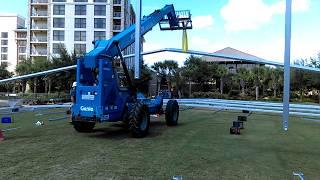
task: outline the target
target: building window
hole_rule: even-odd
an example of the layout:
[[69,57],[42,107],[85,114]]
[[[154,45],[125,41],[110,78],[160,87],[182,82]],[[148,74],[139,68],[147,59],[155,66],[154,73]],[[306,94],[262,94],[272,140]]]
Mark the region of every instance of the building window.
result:
[[75,52],[78,54],[82,54],[86,53],[86,44],[75,44],[74,47]]
[[1,40],[1,45],[8,45],[8,40]]
[[88,2],[88,0],[74,0],[74,2]]
[[6,54],[1,54],[1,60],[8,60],[8,55]]
[[94,0],[94,2],[107,2],[107,0]]
[[86,18],[75,18],[75,28],[86,28]]
[[65,5],[54,5],[53,8],[53,15],[65,15]]
[[27,41],[18,41],[18,45],[21,46],[26,46],[27,45]]
[[21,53],[26,53],[26,47],[19,47],[18,52]]
[[51,0],[54,2],[66,2],[66,0]]
[[86,31],[75,31],[74,36],[74,40],[77,41],[86,41]]
[[94,34],[94,40],[105,40],[106,38],[106,32],[104,31],[95,31]]
[[64,31],[62,31],[54,30],[53,33],[53,40],[56,41],[64,41]]
[[86,15],[86,5],[75,5],[75,15]]
[[26,55],[19,55],[18,57],[20,61],[23,60],[27,59],[26,58]]
[[1,32],[1,38],[8,38],[8,32]]
[[104,5],[95,5],[94,8],[94,15],[97,16],[105,16],[106,14],[106,6]]
[[64,28],[65,26],[65,19],[63,18],[53,18],[53,27],[56,28]]
[[1,66],[8,67],[8,62],[1,62]]
[[2,47],[1,50],[2,53],[7,53],[8,51],[8,47]]
[[64,45],[60,43],[53,43],[53,54],[58,54],[62,51],[60,50],[64,48]]
[[106,19],[102,18],[95,18],[94,21],[94,28],[105,29],[106,27]]

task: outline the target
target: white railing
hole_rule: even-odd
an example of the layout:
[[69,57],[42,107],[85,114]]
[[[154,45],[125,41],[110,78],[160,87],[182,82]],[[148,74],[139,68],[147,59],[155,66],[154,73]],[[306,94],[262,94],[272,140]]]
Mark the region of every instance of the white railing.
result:
[[48,0],[32,0],[32,3],[48,3]]
[[37,50],[33,49],[32,51],[32,55],[47,55],[47,49],[35,49]]
[[22,34],[24,35],[19,34],[15,37],[18,39],[20,38],[23,39],[27,38],[27,34]]
[[33,24],[32,29],[47,29],[47,25],[46,24],[42,24],[40,25],[39,23],[38,25],[34,25]]
[[48,12],[47,14],[47,11],[34,11],[33,13],[32,11],[32,16],[47,16]]
[[43,36],[44,37],[32,37],[32,41],[35,42],[47,42],[47,37]]

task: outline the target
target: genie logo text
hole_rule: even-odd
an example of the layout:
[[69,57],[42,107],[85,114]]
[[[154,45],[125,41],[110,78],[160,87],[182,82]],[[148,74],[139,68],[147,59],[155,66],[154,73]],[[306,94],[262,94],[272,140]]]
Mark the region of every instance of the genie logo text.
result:
[[93,112],[94,111],[93,107],[89,107],[81,106],[80,109],[82,111]]

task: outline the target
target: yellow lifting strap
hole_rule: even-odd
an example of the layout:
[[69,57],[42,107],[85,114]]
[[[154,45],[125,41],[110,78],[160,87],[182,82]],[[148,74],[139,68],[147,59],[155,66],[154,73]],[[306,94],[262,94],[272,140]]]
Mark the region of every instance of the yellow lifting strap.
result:
[[187,52],[188,50],[188,38],[186,29],[183,30],[182,42],[182,46],[183,52]]

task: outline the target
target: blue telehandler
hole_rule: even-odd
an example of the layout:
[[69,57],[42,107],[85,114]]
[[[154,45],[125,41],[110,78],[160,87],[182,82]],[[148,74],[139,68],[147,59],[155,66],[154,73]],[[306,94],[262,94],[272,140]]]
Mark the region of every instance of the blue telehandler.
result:
[[[114,122],[123,121],[133,137],[145,137],[148,133],[150,121],[150,114],[165,114],[166,124],[169,126],[174,126],[178,124],[179,110],[179,106],[176,100],[169,100],[164,111],[163,109],[163,97],[157,96],[153,99],[148,99],[138,92],[132,81],[124,59],[122,53],[123,50],[135,42],[135,25],[133,25],[108,40],[98,40],[94,42],[94,49],[88,53],[82,58],[78,59],[77,64],[77,72],[76,79],[77,83],[76,92],[76,100],[72,108],[72,122],[76,131],[81,132],[87,132],[92,131],[97,122]],[[161,30],[184,30],[192,28],[191,15],[189,11],[175,11],[173,5],[166,5],[161,9],[155,11],[148,16],[144,16],[141,22],[141,35],[145,34],[152,29],[155,25],[159,24]]]

